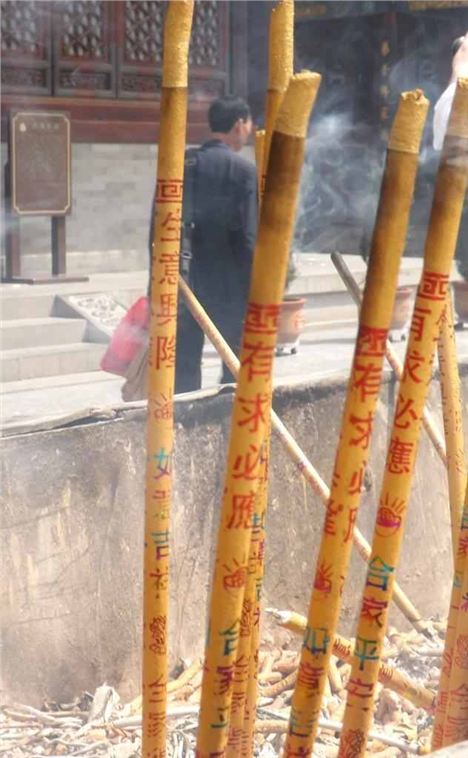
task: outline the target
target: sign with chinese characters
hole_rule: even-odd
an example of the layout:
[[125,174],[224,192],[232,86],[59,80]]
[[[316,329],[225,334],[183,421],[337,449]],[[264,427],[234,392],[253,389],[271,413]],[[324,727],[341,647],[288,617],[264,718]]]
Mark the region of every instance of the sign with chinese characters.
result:
[[71,210],[71,167],[70,120],[66,114],[36,111],[16,112],[11,119],[11,187],[12,197],[11,207],[13,212],[21,216],[44,215],[64,216]]

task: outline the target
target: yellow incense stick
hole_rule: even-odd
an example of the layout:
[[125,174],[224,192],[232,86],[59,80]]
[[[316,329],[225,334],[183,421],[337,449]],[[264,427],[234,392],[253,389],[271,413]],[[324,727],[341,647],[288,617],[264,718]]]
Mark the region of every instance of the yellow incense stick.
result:
[[[468,662],[466,655],[468,636],[466,631],[464,640],[459,634],[463,635],[462,626],[466,626],[466,620],[468,616],[467,558],[468,554],[468,486],[467,488],[457,546],[457,550],[444,649],[438,692],[432,739],[432,749],[436,750],[452,742],[455,735],[464,730],[467,716],[468,686]],[[457,628],[460,620],[460,630]],[[453,672],[454,666],[458,671]]]
[[452,300],[449,289],[447,296],[447,301],[440,329],[438,345],[438,351],[442,404],[447,457],[449,495],[452,535],[452,544],[454,555],[454,566],[455,566],[461,515],[467,478],[463,429],[460,381],[458,370],[453,314]]
[[327,677],[327,669],[338,619],[344,580],[346,576],[352,547],[352,535],[360,499],[363,477],[367,463],[373,419],[378,399],[384,359],[386,339],[391,321],[400,260],[404,246],[416,175],[420,142],[429,104],[420,90],[402,94],[390,137],[360,316],[358,334],[346,399],[330,494],[317,564],[298,676],[293,696],[285,756],[301,750],[304,756],[310,755],[317,730],[322,696]]
[[380,658],[383,647],[393,583],[400,553],[412,477],[421,426],[421,418],[431,377],[433,356],[445,305],[451,266],[456,244],[466,187],[468,148],[468,80],[459,80],[437,179],[425,248],[424,265],[413,314],[403,374],[392,429],[375,526],[373,541],[360,613],[339,753],[340,758],[365,756],[368,733],[372,722],[373,706]]
[[161,123],[157,170],[156,219],[153,244],[149,364],[144,571],[143,698],[143,740],[142,755],[163,758],[166,754],[166,711],[168,670],[167,637],[169,554],[169,518],[172,495],[173,403],[181,209],[186,125],[188,53],[194,1],[178,1],[169,3],[164,28],[164,50],[161,104]]
[[[266,106],[266,122],[265,131],[260,133],[256,140],[257,172],[260,176],[259,189],[259,202],[260,208],[263,199],[264,187],[264,178],[267,172],[272,136],[279,110],[293,71],[294,29],[294,4],[292,0],[282,0],[271,13],[269,47],[269,83]],[[247,586],[244,607],[252,604],[253,613],[258,623],[248,636],[242,641],[239,652],[239,662],[242,666],[245,657],[249,661],[247,682],[237,679],[234,684],[234,694],[239,706],[232,714],[232,723],[226,758],[237,758],[237,752],[236,735],[240,735],[242,725],[243,731],[241,741],[243,757],[253,755],[253,743],[256,718],[257,684],[257,668],[260,639],[259,629],[261,604],[260,599],[264,568],[262,554],[256,562],[256,572]],[[257,494],[255,508],[255,515],[259,524],[264,522],[268,498],[268,464],[270,452],[270,416],[262,449],[262,459],[259,476],[260,484]],[[250,554],[256,554],[256,540],[253,532]],[[269,411],[271,411],[271,399],[272,390],[270,390]],[[263,144],[263,151],[259,152]]]
[[[294,462],[298,472],[312,488],[324,505],[327,505],[330,495],[330,490],[287,428],[272,409],[271,414],[272,425],[286,451]],[[237,377],[239,369],[239,361],[185,282],[180,278],[179,287],[191,313],[232,373]],[[418,631],[425,634],[427,626],[418,611],[396,581],[392,599],[408,620]],[[370,555],[370,546],[358,527],[354,524],[353,539],[357,552],[366,563]]]
[[224,751],[228,735],[232,690],[232,680],[239,637],[244,586],[236,586],[231,577],[247,566],[255,498],[258,485],[259,458],[265,434],[269,410],[265,413],[265,404],[271,390],[273,357],[276,343],[277,320],[284,287],[290,243],[293,227],[308,119],[320,81],[320,75],[305,73],[292,77],[278,120],[272,143],[269,173],[267,179],[253,264],[252,278],[240,357],[240,367],[233,411],[228,457],[210,605],[209,626],[202,691],[197,748],[197,758],[207,758],[211,754]]
[[271,12],[269,35],[269,64],[268,69],[269,73],[266,103],[264,155],[263,160],[263,178],[260,184],[260,192],[264,184],[264,177],[267,171],[270,146],[273,132],[275,128],[276,118],[293,71],[294,45],[294,0],[280,0]]
[[265,540],[265,523],[268,487],[268,459],[266,446],[269,434],[267,433],[260,457],[258,486],[252,525],[246,583],[242,609],[237,657],[234,670],[229,735],[225,758],[237,758],[244,755],[251,756],[251,744],[255,723],[257,692],[256,684],[260,622],[260,602],[263,577]]
[[458,608],[456,614],[456,624],[451,653],[451,666],[446,714],[444,722],[443,746],[454,744],[468,739],[468,547],[468,508],[467,506],[458,552],[464,556],[460,561],[460,588],[458,598]]
[[[379,682],[413,703],[416,707],[420,707],[432,713],[435,709],[435,696],[433,692],[411,678],[406,674],[391,666],[381,663],[379,668],[378,677]],[[307,618],[297,613],[289,611],[278,611],[269,609],[275,619],[284,627],[299,635],[303,635],[307,625]],[[352,661],[353,643],[337,633],[334,638],[332,653],[342,661],[348,662]]]

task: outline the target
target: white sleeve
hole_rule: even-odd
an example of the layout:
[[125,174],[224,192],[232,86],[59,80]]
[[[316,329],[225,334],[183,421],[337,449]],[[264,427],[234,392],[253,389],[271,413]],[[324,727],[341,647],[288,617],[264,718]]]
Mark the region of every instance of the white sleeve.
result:
[[451,109],[456,89],[456,82],[452,82],[447,88],[436,103],[434,111],[433,128],[433,147],[437,150],[442,150],[444,140],[447,128]]

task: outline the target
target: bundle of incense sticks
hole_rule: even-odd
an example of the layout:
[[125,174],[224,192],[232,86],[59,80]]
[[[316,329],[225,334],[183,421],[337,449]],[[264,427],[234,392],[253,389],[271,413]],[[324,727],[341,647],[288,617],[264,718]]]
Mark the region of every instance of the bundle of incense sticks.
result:
[[[388,452],[372,547],[365,542],[355,525],[371,436],[400,261],[404,247],[428,102],[418,89],[401,95],[390,137],[360,314],[359,328],[330,490],[271,409],[272,371],[278,319],[293,229],[308,122],[320,82],[319,75],[307,72],[293,76],[293,0],[281,0],[272,12],[265,133],[257,133],[256,151],[261,211],[240,360],[235,358],[186,285],[180,284],[192,312],[237,376],[211,597],[197,746],[197,758],[252,756],[254,747],[261,582],[263,578],[270,422],[280,433],[300,472],[328,504],[307,619],[291,614],[283,622],[304,635],[284,754],[310,756],[319,723],[320,704],[332,652],[353,663],[340,747],[340,758],[358,758],[364,754],[372,717],[373,694],[378,680],[430,712],[434,707],[432,693],[380,661],[390,600],[395,599],[416,627],[421,628],[421,617],[394,581],[434,346],[440,331],[439,349],[455,563],[455,575],[443,669],[437,703],[433,745],[437,747],[468,736],[466,662],[465,641],[468,637],[467,500],[461,515],[461,496],[466,484],[459,387],[450,306],[447,297],[448,274],[455,247],[467,181],[468,81],[459,80],[436,184],[424,263]],[[172,492],[173,402],[179,251],[187,102],[188,51],[193,11],[191,0],[170,2],[165,22],[161,119],[152,274],[145,534],[143,703],[143,755],[162,758],[166,753],[169,521]],[[336,634],[342,588],[347,572],[353,539],[368,566],[355,646]],[[163,405],[167,413],[151,413]]]

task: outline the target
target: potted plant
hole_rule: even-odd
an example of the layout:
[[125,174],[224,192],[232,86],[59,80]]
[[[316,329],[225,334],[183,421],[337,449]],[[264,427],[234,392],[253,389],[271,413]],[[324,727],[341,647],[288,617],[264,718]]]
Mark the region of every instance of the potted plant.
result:
[[[292,354],[297,353],[301,333],[305,323],[304,314],[305,298],[299,295],[285,294],[283,300],[281,307],[278,325],[277,347],[276,352],[278,356],[288,352]],[[290,254],[286,283],[286,292],[297,274],[297,267],[294,258],[294,254]]]

